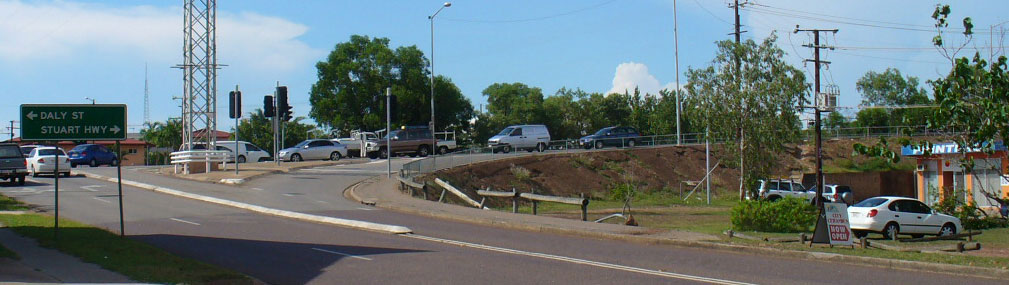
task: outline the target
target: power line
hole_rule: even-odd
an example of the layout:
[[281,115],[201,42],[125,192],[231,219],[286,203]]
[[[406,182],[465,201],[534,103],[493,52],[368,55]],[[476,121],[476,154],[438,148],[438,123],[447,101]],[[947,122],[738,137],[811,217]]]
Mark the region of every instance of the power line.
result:
[[[779,16],[802,19],[836,23],[850,25],[876,28],[902,30],[906,31],[927,32],[936,32],[936,28],[921,25],[917,25],[890,23],[890,26],[878,24],[868,24],[863,22],[881,22],[877,21],[840,17],[836,16],[828,16],[843,19],[852,19],[850,20],[838,20],[811,16],[779,11],[757,7],[748,6],[743,8],[749,11],[768,15]],[[983,32],[988,30],[982,29],[972,29],[972,31],[979,32]],[[902,25],[906,25],[905,27],[897,26],[891,24]],[[954,31],[950,29],[945,29],[942,31]],[[808,12],[801,12],[806,13],[813,14]],[[766,5],[760,5],[766,7]]]
[[527,18],[516,19],[496,20],[471,19],[451,18],[442,18],[447,21],[475,23],[514,23],[538,21],[550,19],[574,14],[594,9],[616,2],[618,0],[610,0],[590,6],[565,12],[550,15]]
[[729,24],[733,24],[729,21],[725,20],[718,16],[714,13],[708,9],[697,0],[693,0],[696,4],[699,7],[708,13],[708,14],[724,23]]

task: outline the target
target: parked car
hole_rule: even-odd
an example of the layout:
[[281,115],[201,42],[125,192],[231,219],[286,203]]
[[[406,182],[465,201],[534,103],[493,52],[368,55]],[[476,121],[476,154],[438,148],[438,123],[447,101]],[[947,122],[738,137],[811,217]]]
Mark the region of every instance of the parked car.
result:
[[770,201],[776,201],[781,198],[790,197],[802,199],[811,202],[816,193],[807,192],[807,188],[798,182],[787,180],[769,179],[771,180],[759,180],[758,187],[756,192],[758,198]]
[[[271,160],[271,155],[255,145],[244,141],[238,141],[237,163],[244,163],[248,161],[262,162],[263,161]],[[232,153],[228,161],[235,161],[234,157],[235,153],[234,149],[236,145],[236,141],[217,141],[217,150],[227,151]]]
[[631,127],[612,126],[601,129],[594,134],[582,137],[579,141],[579,144],[586,149],[590,149],[594,147],[600,149],[606,146],[625,147],[634,147],[640,140],[640,136],[637,130]]
[[505,128],[499,133],[488,140],[488,146],[495,152],[500,151],[506,153],[516,150],[523,150],[531,151],[535,150],[542,152],[546,150],[549,144],[550,139],[550,135],[545,125],[513,125]]
[[[70,159],[63,150],[55,147],[39,147],[33,149],[29,154],[27,159],[27,166],[32,176],[37,177],[41,174],[52,174],[58,165],[60,175],[70,176],[71,172],[71,164]],[[59,154],[59,158],[57,160],[57,153]]]
[[24,145],[20,146],[21,153],[23,154],[26,159],[30,153],[32,150],[39,147],[44,147],[41,145]]
[[[830,202],[837,203],[841,202],[850,205],[854,203],[854,197],[852,191],[852,189],[848,186],[832,184],[824,184],[824,190],[822,194],[826,202]],[[815,185],[808,190],[811,197],[815,197]]]
[[17,144],[11,143],[0,143],[0,179],[5,179],[11,182],[16,182],[20,185],[25,185],[25,177],[27,174],[27,164],[24,156],[21,152],[20,148]]
[[92,167],[96,167],[100,165],[118,166],[119,161],[115,153],[102,145],[94,144],[81,144],[68,151],[72,168],[78,165],[86,164]]
[[937,212],[920,201],[910,198],[900,197],[882,196],[867,199],[848,208],[848,212],[851,230],[856,238],[861,238],[871,232],[880,233],[886,238],[895,239],[898,234],[909,234],[916,238],[925,235],[937,235],[944,236],[953,235],[963,230],[960,220],[955,217]]
[[[370,141],[366,143],[368,158],[388,158],[390,154],[394,156],[401,154],[406,154],[412,156],[416,156],[425,157],[432,153],[432,133],[429,128],[422,126],[416,127],[406,127],[402,129],[391,131],[387,136],[375,141]],[[392,145],[387,147],[387,139]]]
[[278,158],[284,161],[322,160],[330,159],[334,161],[338,160],[347,155],[347,148],[339,143],[324,139],[310,139],[301,142],[295,146],[279,151]]

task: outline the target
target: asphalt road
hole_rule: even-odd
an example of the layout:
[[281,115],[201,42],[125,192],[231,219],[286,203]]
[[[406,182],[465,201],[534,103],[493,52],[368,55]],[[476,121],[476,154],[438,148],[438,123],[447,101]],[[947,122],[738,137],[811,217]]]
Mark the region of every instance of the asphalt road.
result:
[[[182,255],[234,269],[270,283],[281,284],[385,283],[396,282],[455,284],[490,283],[570,283],[587,284],[724,283],[740,282],[764,284],[948,284],[965,282],[971,284],[1002,284],[1000,281],[921,272],[905,271],[703,249],[630,243],[508,230],[409,215],[367,207],[344,199],[341,191],[352,184],[383,172],[386,168],[385,162],[314,168],[258,179],[240,187],[213,185],[203,194],[276,208],[315,214],[407,226],[414,230],[415,235],[390,235],[273,217],[129,187],[124,188],[127,235]],[[115,184],[78,177],[60,179],[60,215],[118,232],[118,208]],[[51,211],[53,205],[52,178],[37,178],[29,185],[0,187],[0,192]],[[171,179],[157,184],[179,190],[208,184]],[[123,179],[143,173],[126,168]],[[107,175],[113,168],[93,169]]]

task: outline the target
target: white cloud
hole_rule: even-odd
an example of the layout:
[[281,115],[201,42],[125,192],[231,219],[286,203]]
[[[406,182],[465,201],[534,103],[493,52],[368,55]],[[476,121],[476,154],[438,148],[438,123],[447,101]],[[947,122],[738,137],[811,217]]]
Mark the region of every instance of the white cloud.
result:
[[[0,21],[0,61],[16,63],[86,57],[94,53],[139,55],[148,60],[163,62],[181,62],[182,34],[182,11],[180,7],[165,8],[148,6],[137,6],[120,8],[97,4],[87,4],[56,1],[29,2],[0,2],[0,14],[6,15]],[[290,71],[297,65],[318,58],[324,52],[312,48],[297,38],[309,30],[306,26],[278,18],[249,13],[231,14],[219,13],[217,18],[218,52],[218,63],[259,70]]]
[[620,93],[626,92],[633,93],[635,86],[640,90],[641,94],[645,94],[658,95],[660,90],[675,88],[676,84],[672,82],[662,85],[649,71],[647,65],[641,63],[631,62],[622,63],[617,66],[615,75],[613,79],[613,87],[605,94]]

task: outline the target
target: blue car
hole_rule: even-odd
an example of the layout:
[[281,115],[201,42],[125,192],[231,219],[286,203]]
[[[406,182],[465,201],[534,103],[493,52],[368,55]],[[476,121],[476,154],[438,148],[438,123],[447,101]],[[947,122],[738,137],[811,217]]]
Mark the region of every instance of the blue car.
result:
[[594,147],[600,149],[606,146],[627,147],[634,147],[640,140],[640,136],[637,130],[631,127],[612,126],[601,129],[592,135],[582,137],[578,143],[586,149],[590,149]]
[[92,167],[96,167],[100,165],[118,166],[119,161],[115,153],[102,145],[94,144],[83,144],[75,147],[71,150],[68,153],[71,163],[71,167],[75,167],[78,165],[88,165]]

